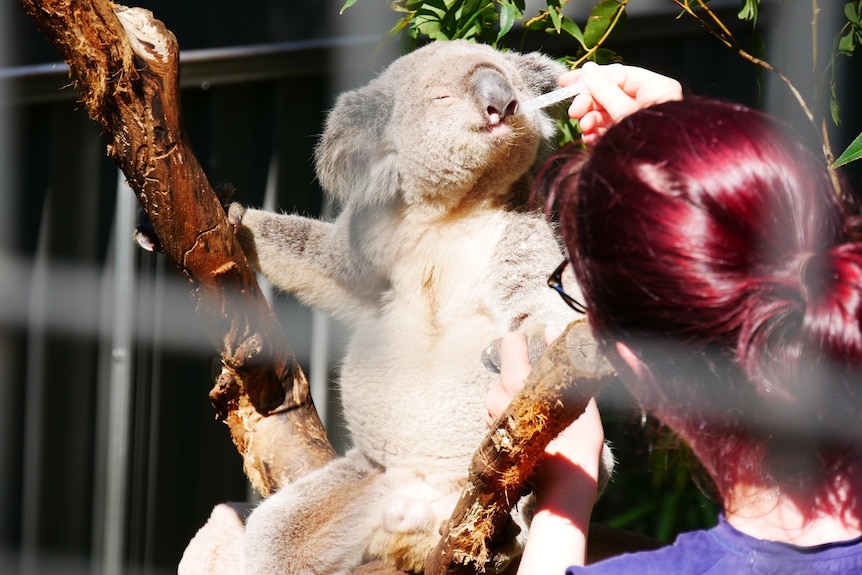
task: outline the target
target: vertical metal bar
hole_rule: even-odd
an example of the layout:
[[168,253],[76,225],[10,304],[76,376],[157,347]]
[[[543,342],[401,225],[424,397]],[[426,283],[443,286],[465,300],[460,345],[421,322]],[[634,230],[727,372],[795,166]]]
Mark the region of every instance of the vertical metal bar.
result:
[[45,377],[47,317],[47,301],[50,283],[49,270],[48,235],[50,207],[50,191],[43,207],[31,282],[27,329],[27,348],[25,394],[24,441],[22,495],[21,542],[20,575],[30,575],[38,572],[37,559],[38,555],[39,523],[41,503],[43,424],[43,409],[45,398]]
[[110,385],[107,426],[105,499],[103,523],[101,569],[104,574],[118,574],[124,572],[127,503],[131,392],[132,378],[132,360],[133,306],[135,299],[134,266],[135,247],[131,240],[134,229],[135,205],[135,195],[126,183],[123,174],[119,173],[114,229],[113,292],[113,315],[111,324],[110,373]]
[[161,343],[164,330],[162,305],[166,298],[166,258],[158,258],[149,268],[153,270],[152,321],[152,341],[148,344],[151,349],[149,361],[149,418],[147,424],[148,431],[145,502],[152,502],[146,506],[145,523],[144,560],[144,573],[154,573],[153,559],[156,547],[161,540],[158,534],[157,515],[155,501],[157,496],[159,452],[159,428],[162,382],[162,348]]
[[[12,368],[16,361],[16,346],[11,332],[4,327],[0,334],[0,469],[5,470],[0,475],[0,544],[9,539],[14,527],[17,498],[14,487],[19,478],[8,471],[16,467],[18,411],[20,382],[16,380]],[[7,258],[11,256],[15,238],[17,239],[19,194],[18,175],[19,158],[15,138],[20,134],[12,107],[0,105],[0,205],[5,206],[0,215],[0,257]],[[13,46],[10,22],[13,7],[7,2],[0,5],[0,65],[11,60]],[[5,100],[11,90],[9,86],[0,85],[0,101]],[[7,278],[15,272],[0,265],[0,275]],[[13,302],[0,300],[0,306],[8,306]]]
[[[330,324],[326,314],[318,310],[312,310],[311,339],[309,365],[309,383],[311,394],[315,401],[315,407],[319,416],[325,427],[328,425],[328,376],[330,356],[329,352]],[[280,163],[280,158],[278,152],[273,152],[269,164],[262,207],[269,211],[277,211],[277,188]],[[272,303],[272,286],[262,277],[258,277],[261,288],[268,300]],[[323,208],[323,218],[328,217],[328,203]]]

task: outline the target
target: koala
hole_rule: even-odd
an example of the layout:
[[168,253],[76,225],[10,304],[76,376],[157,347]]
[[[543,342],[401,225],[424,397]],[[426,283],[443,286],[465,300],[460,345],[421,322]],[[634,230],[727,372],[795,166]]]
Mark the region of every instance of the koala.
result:
[[[555,88],[564,67],[544,55],[504,52],[464,41],[435,42],[399,58],[366,86],[340,95],[329,115],[315,152],[317,176],[326,194],[342,208],[333,222],[230,205],[229,217],[252,264],[274,285],[345,323],[352,330],[339,376],[343,411],[354,445],[346,454],[290,484],[262,502],[249,516],[246,535],[247,571],[251,574],[346,574],[367,560],[381,559],[402,570],[420,573],[464,486],[471,458],[487,431],[483,421],[485,392],[497,376],[482,365],[481,355],[490,342],[513,330],[530,331],[550,323],[564,326],[577,316],[547,285],[547,277],[564,257],[555,233],[542,212],[527,208],[532,170],[553,150],[554,123],[543,111],[519,112],[519,103]],[[519,556],[515,540],[500,561]]]

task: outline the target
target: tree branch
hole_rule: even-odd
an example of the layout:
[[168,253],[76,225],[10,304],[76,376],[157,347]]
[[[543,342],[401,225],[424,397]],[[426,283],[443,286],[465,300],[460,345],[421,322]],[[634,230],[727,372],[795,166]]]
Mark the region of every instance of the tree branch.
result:
[[533,368],[522,390],[501,416],[474,456],[468,481],[439,545],[426,560],[426,575],[483,573],[489,560],[494,565],[494,540],[506,534],[510,509],[528,490],[528,479],[549,442],[581,415],[590,399],[607,383],[615,378],[616,374],[598,350],[585,319],[570,324],[561,336],[554,341]]
[[224,212],[186,138],[181,126],[178,75],[179,51],[175,37],[149,11],[112,4],[106,0],[21,0],[24,9],[66,60],[87,111],[109,137],[108,155],[120,166],[148,216],[168,258],[187,280],[197,309],[220,356],[223,370],[210,394],[214,407],[230,428],[232,438],[244,460],[244,470],[255,488],[263,495],[335,457],[313,405],[306,380],[289,347],[281,327],[257,285],[256,278],[235,237]]

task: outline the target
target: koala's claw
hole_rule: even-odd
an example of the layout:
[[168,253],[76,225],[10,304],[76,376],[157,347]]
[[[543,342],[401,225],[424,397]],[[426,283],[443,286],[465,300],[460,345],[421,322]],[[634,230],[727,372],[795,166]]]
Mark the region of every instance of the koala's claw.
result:
[[[163,247],[155,232],[154,228],[145,211],[142,207],[138,209],[138,223],[133,236],[135,243],[141,248],[149,252],[164,252]],[[223,208],[227,209],[228,205],[227,203],[235,192],[235,188],[230,182],[225,182],[215,186],[214,191]],[[236,232],[242,212],[241,211],[236,223],[230,222]],[[239,204],[234,203],[229,206],[239,206]]]
[[227,215],[228,221],[233,228],[235,233],[237,232],[242,223],[242,218],[246,209],[242,205],[236,202],[233,202],[227,206]]
[[219,201],[223,207],[227,206],[229,201],[237,189],[229,182],[223,182],[214,186],[214,191]]
[[[544,335],[544,325],[530,327],[525,334],[528,344],[528,354],[531,365],[535,365],[547,348],[547,344]],[[481,360],[485,368],[492,373],[500,373],[500,347],[502,338],[498,338],[489,344],[483,351],[481,355]]]
[[163,248],[161,243],[156,234],[152,224],[143,208],[139,208],[138,213],[138,223],[133,236],[135,243],[141,248],[149,252],[163,252]]

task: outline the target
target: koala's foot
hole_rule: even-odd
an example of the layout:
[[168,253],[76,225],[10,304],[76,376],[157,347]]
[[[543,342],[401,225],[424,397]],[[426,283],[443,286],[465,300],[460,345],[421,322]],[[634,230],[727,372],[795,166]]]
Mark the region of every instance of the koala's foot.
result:
[[366,553],[367,559],[380,559],[406,572],[423,572],[427,555],[435,548],[441,536],[443,527],[450,517],[461,492],[461,485],[446,482],[433,484],[409,471],[387,470],[382,486],[386,494],[381,502],[380,515],[380,527],[373,532]]

